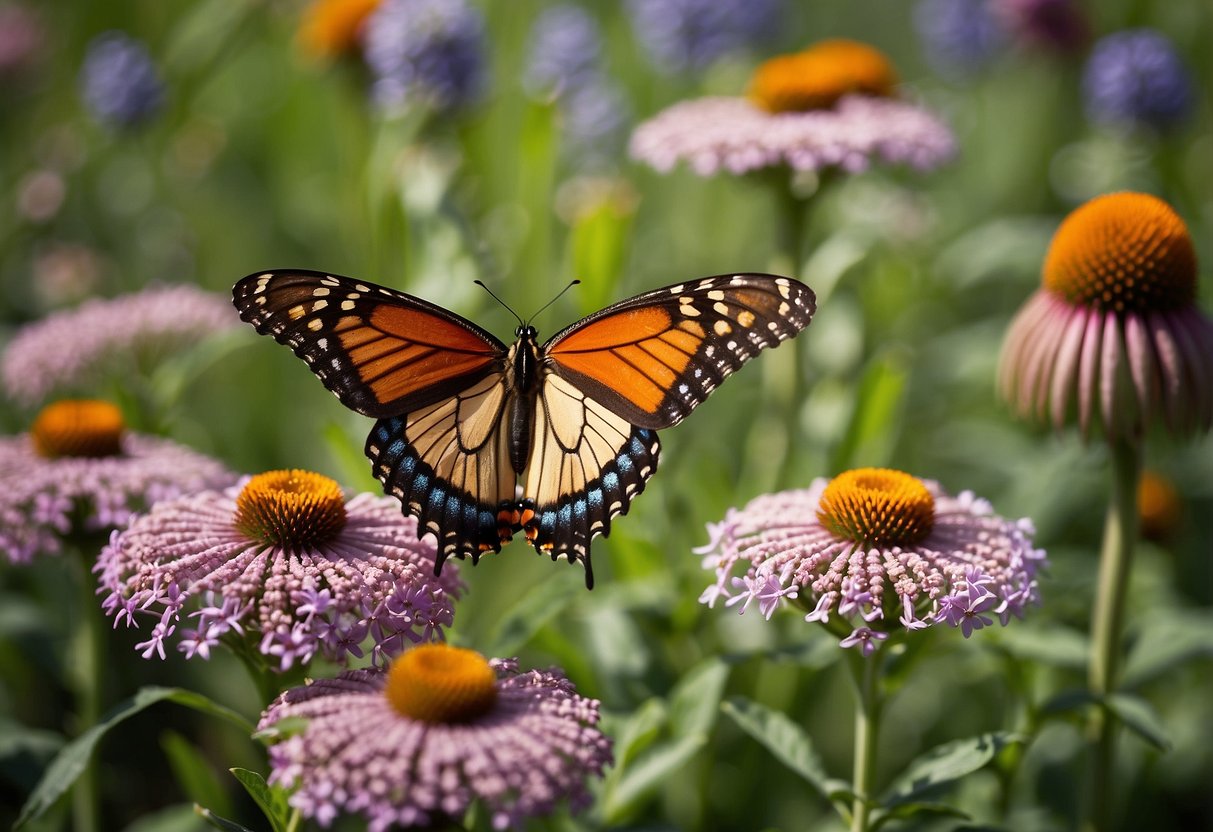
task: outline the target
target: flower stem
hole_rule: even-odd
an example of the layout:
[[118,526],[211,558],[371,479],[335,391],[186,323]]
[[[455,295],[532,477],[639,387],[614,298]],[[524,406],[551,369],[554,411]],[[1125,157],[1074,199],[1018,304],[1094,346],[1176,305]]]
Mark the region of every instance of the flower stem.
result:
[[873,655],[865,657],[858,653],[848,656],[848,661],[856,691],[856,698],[853,777],[852,788],[855,794],[851,815],[850,832],[867,832],[871,821],[871,813],[874,806],[874,778],[876,767],[879,725],[883,702],[881,687],[881,669],[884,651],[879,649]]
[[[94,591],[95,585],[91,572],[88,545],[82,545],[73,559],[77,566],[77,616],[74,627],[71,664],[73,671],[78,736],[96,724],[100,716],[105,675],[105,622]],[[72,793],[72,827],[75,832],[97,832],[100,828],[100,798],[97,779],[97,767],[94,761],[89,761],[75,782]]]
[[[1131,440],[1119,439],[1111,443],[1113,478],[1100,559],[1100,569],[1091,625],[1091,650],[1088,680],[1090,691],[1099,698],[1114,692],[1119,669],[1120,637],[1124,621],[1124,610],[1137,530],[1136,492],[1141,463],[1140,446]],[[1111,828],[1113,815],[1115,744],[1117,721],[1106,708],[1097,708],[1090,728],[1090,739],[1092,743],[1091,782],[1088,828],[1102,832]]]

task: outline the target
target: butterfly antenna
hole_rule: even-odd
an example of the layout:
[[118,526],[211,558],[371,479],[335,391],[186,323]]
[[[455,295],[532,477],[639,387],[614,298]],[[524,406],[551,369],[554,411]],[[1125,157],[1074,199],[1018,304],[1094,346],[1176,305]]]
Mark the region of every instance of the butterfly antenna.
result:
[[480,279],[475,279],[473,282],[485,290],[495,300],[510,312],[518,321],[520,325],[526,325],[519,315],[503,301],[484,283]]
[[582,282],[578,279],[574,279],[550,300],[534,313],[527,319],[529,321],[535,318],[555,302],[574,286]]

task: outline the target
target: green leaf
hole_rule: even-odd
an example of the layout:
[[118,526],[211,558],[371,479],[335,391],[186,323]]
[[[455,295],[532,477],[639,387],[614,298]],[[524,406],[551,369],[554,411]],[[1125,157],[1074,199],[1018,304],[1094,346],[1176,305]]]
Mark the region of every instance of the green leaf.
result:
[[161,735],[160,743],[173,771],[174,778],[184,794],[191,802],[206,806],[222,814],[230,814],[232,810],[226,791],[209,763],[191,742],[175,731],[166,731]]
[[[652,698],[643,703],[631,714],[621,719],[605,715],[604,722],[608,722],[604,729],[607,733],[615,738],[615,767],[610,776],[612,776],[626,769],[633,759],[656,739],[662,727],[667,721],[668,713],[663,700]],[[611,726],[615,719],[618,719],[618,724]]]
[[1090,644],[1084,634],[1058,625],[1053,625],[1046,629],[1037,627],[1008,627],[997,630],[997,645],[1016,657],[1055,667],[1073,670],[1080,670],[1086,667]]
[[194,810],[198,816],[211,826],[224,832],[255,832],[246,827],[217,815],[208,809],[195,805]]
[[723,693],[731,668],[719,659],[711,658],[692,668],[671,692],[669,717],[672,733],[677,738],[698,734],[708,734],[715,723]]
[[846,433],[833,452],[831,459],[831,470],[844,470],[853,466],[856,460],[864,460],[864,464],[876,464],[887,458],[896,434],[906,390],[908,374],[902,360],[895,356],[885,356],[871,360],[860,382],[852,415]]
[[124,832],[196,832],[205,828],[205,823],[198,815],[193,804],[182,804],[164,808],[143,816],[126,827]]
[[889,809],[875,811],[872,816],[871,831],[875,832],[888,822],[894,820],[903,820],[925,815],[937,817],[953,817],[966,819],[970,817],[967,813],[946,804],[931,802],[913,802],[898,805]]
[[148,687],[142,689],[107,713],[98,724],[90,728],[70,743],[56,756],[27,800],[13,826],[14,831],[42,815],[64,794],[68,791],[85,769],[96,746],[113,727],[160,701],[170,701],[229,721],[250,735],[255,727],[234,711],[211,701],[200,694],[176,688]]
[[607,791],[602,802],[603,817],[608,825],[619,824],[630,810],[661,787],[673,773],[683,768],[699,751],[707,741],[706,735],[692,735],[674,742],[662,744],[640,756],[636,762],[624,770],[612,788]]
[[1161,677],[1173,669],[1193,659],[1213,657],[1213,614],[1187,613],[1153,617],[1147,620],[1126,661],[1122,686],[1128,688],[1137,687]]
[[1156,749],[1163,752],[1169,750],[1172,744],[1164,731],[1159,715],[1144,699],[1130,694],[1114,693],[1107,696],[1104,700],[1105,707],[1124,723],[1126,727]]
[[[616,768],[618,775],[608,786],[602,804],[603,814],[608,823],[618,822],[634,807],[653,793],[674,773],[685,766],[706,743],[719,711],[719,706],[730,667],[718,659],[711,658],[694,667],[670,693],[668,711],[671,740],[651,746],[646,752],[635,754],[632,748],[628,749],[629,758],[634,754],[634,762],[620,758]],[[645,714],[633,730],[636,736],[655,731],[661,708],[646,704],[637,715]]]
[[829,801],[849,798],[853,796],[847,782],[829,777],[807,733],[784,714],[744,697],[735,696],[723,703],[722,709],[739,727],[769,750],[776,758],[811,785],[822,797]]
[[1022,736],[1005,732],[995,732],[947,743],[929,751],[912,762],[904,773],[891,785],[883,802],[891,809],[898,806],[921,802],[946,788],[956,781],[986,766],[1006,747],[1023,742]]
[[483,650],[485,655],[496,656],[514,656],[525,643],[565,609],[572,599],[577,598],[582,591],[583,578],[580,573],[571,575],[562,572],[538,583],[521,597],[499,620]]
[[269,786],[260,774],[243,768],[230,768],[231,772],[244,787],[269,821],[274,832],[285,832],[289,828],[291,811],[284,791]]

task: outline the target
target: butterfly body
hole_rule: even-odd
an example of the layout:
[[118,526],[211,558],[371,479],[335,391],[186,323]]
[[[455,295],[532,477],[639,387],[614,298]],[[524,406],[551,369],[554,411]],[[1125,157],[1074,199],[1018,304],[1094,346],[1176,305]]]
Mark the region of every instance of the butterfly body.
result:
[[609,531],[612,518],[625,512],[656,469],[661,448],[656,431],[677,424],[727,376],[759,351],[800,332],[814,312],[813,292],[795,280],[769,275],[724,275],[658,289],[614,305],[569,326],[541,345],[534,327],[522,323],[511,347],[467,320],[417,298],[368,283],[316,272],[274,271],[251,274],[235,285],[233,297],[243,319],[292,348],[348,407],[377,419],[365,445],[375,476],[438,541],[437,567],[449,556],[478,558],[498,550],[518,532],[541,553],[583,562],[591,585],[590,540]]

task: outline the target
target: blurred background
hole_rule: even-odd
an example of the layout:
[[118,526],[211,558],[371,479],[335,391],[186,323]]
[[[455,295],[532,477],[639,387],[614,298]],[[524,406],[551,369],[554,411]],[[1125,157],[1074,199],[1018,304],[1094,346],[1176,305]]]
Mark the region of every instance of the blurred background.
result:
[[[1,2],[0,10],[0,347],[23,326],[91,299],[183,282],[226,295],[237,279],[258,269],[295,267],[331,271],[405,290],[458,312],[508,340],[515,321],[471,281],[479,277],[525,318],[575,277],[584,281],[535,320],[542,338],[610,302],[668,283],[731,271],[793,273],[816,290],[820,312],[803,336],[749,365],[663,440],[662,470],[595,551],[596,590],[586,594],[579,571],[537,557],[519,542],[462,574],[471,588],[458,607],[452,640],[491,655],[518,655],[526,666],[560,665],[583,692],[602,700],[618,763],[588,816],[552,819],[551,829],[818,829],[838,823],[827,804],[715,707],[720,697],[746,695],[806,728],[830,772],[844,777],[851,763],[850,695],[834,639],[791,613],[764,619],[696,602],[713,577],[690,550],[707,542],[705,525],[767,490],[798,487],[853,466],[890,466],[986,497],[1006,517],[1031,517],[1051,564],[1029,620],[965,639],[929,632],[929,653],[889,709],[880,759],[886,781],[927,748],[990,730],[1033,730],[1034,740],[1005,783],[995,768],[967,778],[949,799],[970,817],[911,821],[906,828],[1069,829],[1074,824],[1083,734],[1073,719],[1042,720],[1042,703],[1083,683],[1084,640],[1108,483],[1103,446],[1020,424],[995,395],[997,355],[1010,318],[1039,284],[1041,258],[1062,216],[1092,196],[1126,188],[1160,195],[1186,220],[1199,254],[1201,307],[1213,296],[1213,9],[1206,0],[1112,0],[1042,3],[1006,0],[678,2],[472,3],[480,27],[476,78],[450,65],[453,102],[402,103],[389,60],[311,26],[307,3],[230,0],[190,2]],[[742,94],[758,62],[829,37],[850,37],[879,47],[899,70],[902,96],[935,112],[956,132],[959,154],[933,173],[879,166],[838,180],[801,182],[814,201],[796,256],[780,240],[786,206],[770,177],[660,173],[627,156],[633,127],[684,98]],[[1213,647],[1213,441],[1148,440],[1146,465],[1171,488],[1162,522],[1141,545],[1131,595],[1129,686],[1152,702],[1172,748],[1163,753],[1129,737],[1123,744],[1127,828],[1213,828],[1213,707],[1207,702]],[[344,409],[291,353],[243,327],[167,364],[126,407],[135,426],[164,433],[247,473],[297,466],[331,475],[351,490],[379,491],[361,451],[371,422]],[[192,714],[155,710],[101,749],[108,829],[199,829],[187,803],[205,799],[255,829],[258,814],[224,770],[233,765],[264,771],[263,751],[236,732]],[[9,823],[70,725],[61,660],[70,612],[56,599],[54,558],[0,569],[0,823]],[[1182,70],[1173,106],[1137,109],[1107,93],[1092,61],[1107,37],[1143,28],[1162,35]],[[120,697],[149,682],[195,688],[254,717],[260,703],[231,660],[141,662],[122,631],[113,639]],[[35,410],[7,398],[0,406],[0,427],[9,435],[27,430]],[[183,776],[172,745],[193,745],[207,764]],[[127,385],[121,377],[89,380],[99,393]],[[67,828],[64,813],[52,813],[41,828]]]

